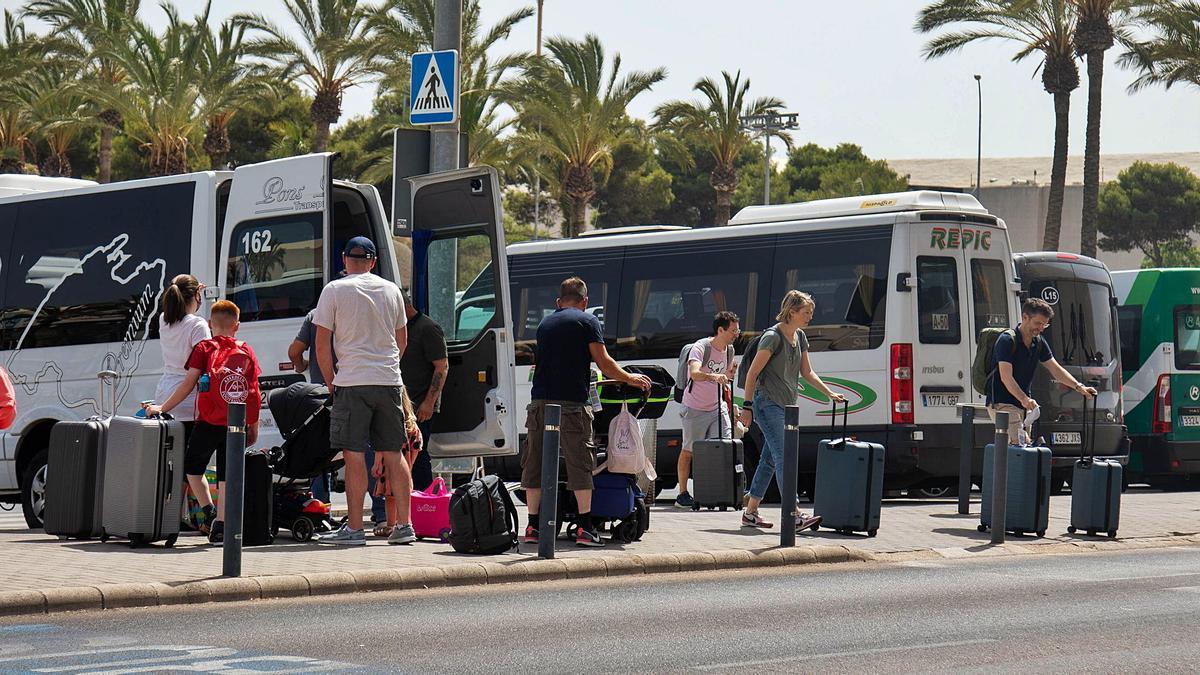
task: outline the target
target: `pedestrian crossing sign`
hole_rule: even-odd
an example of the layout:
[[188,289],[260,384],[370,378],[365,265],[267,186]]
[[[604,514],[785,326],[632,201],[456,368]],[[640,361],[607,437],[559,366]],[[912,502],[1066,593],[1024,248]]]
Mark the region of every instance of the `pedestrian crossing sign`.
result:
[[447,124],[455,122],[457,118],[458,53],[455,49],[442,51],[413,53],[411,61],[410,111],[410,123],[414,125]]

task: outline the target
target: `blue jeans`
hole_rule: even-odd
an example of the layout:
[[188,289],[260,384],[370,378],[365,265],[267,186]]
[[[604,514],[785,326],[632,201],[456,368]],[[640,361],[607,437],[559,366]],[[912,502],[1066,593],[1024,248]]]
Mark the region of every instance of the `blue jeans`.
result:
[[773,475],[781,489],[784,478],[783,474],[784,422],[784,408],[771,400],[764,394],[756,394],[752,406],[754,422],[760,427],[764,440],[764,446],[761,451],[760,458],[748,493],[756,499],[763,500]]
[[311,491],[314,498],[326,503],[330,503],[330,484],[333,476],[328,472],[324,472],[311,480]]

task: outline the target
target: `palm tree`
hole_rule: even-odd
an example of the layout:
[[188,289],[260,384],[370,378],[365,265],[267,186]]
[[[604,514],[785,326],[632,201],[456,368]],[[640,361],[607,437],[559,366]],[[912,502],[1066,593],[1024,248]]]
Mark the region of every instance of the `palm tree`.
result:
[[71,146],[82,131],[99,123],[89,100],[66,64],[51,60],[32,70],[14,90],[14,95],[27,110],[29,121],[37,131],[37,135],[46,146],[47,152],[39,164],[40,173],[45,176],[72,176],[72,167],[67,154]]
[[199,74],[198,85],[207,126],[202,148],[209,159],[212,170],[221,167],[230,149],[228,124],[238,109],[249,105],[261,98],[270,83],[262,74],[262,67],[245,61],[248,52],[244,38],[246,26],[228,19],[214,31],[209,27],[210,1],[196,18],[193,25],[201,42],[198,64]]
[[763,97],[747,102],[746,97],[750,83],[749,78],[742,80],[740,71],[734,76],[722,70],[723,86],[711,78],[701,78],[692,88],[702,94],[703,99],[698,101],[669,101],[655,109],[656,128],[695,134],[695,138],[712,153],[716,164],[710,176],[710,183],[716,193],[716,225],[726,225],[730,217],[732,197],[740,182],[735,167],[736,159],[752,139],[741,129],[741,116],[774,113],[783,108],[783,101],[773,97]]
[[313,151],[322,152],[328,149],[331,125],[341,119],[343,94],[347,90],[368,80],[376,70],[374,45],[368,33],[368,20],[374,9],[361,0],[282,0],[299,34],[298,40],[260,14],[238,14],[232,20],[262,35],[247,45],[251,52],[275,62],[281,79],[295,79],[314,94],[309,115],[314,124]]
[[191,139],[204,121],[200,114],[199,64],[203,41],[192,25],[182,21],[171,5],[163,4],[163,9],[167,12],[168,24],[163,34],[158,35],[145,23],[138,21],[130,25],[131,43],[117,45],[105,53],[127,75],[120,89],[101,90],[98,95],[101,104],[118,112],[124,120],[126,134],[150,152],[150,175],[161,176],[186,172],[192,148]]
[[[459,108],[459,128],[470,138],[469,161],[471,165],[488,164],[507,169],[508,153],[502,135],[516,120],[501,118],[499,109],[502,104],[498,94],[509,73],[527,63],[530,55],[519,52],[493,60],[489,54],[498,43],[509,37],[514,27],[534,14],[532,7],[522,7],[503,17],[484,32],[482,24],[479,0],[467,0],[463,8]],[[372,25],[380,56],[381,80],[402,96],[407,97],[412,52],[432,49],[434,28],[434,0],[389,0],[382,11],[373,18]]]
[[34,122],[30,118],[28,107],[20,100],[18,94],[31,71],[42,55],[42,46],[36,38],[28,34],[22,21],[6,10],[3,16],[3,33],[0,37],[0,173],[24,173],[26,152],[33,149]]
[[518,111],[523,129],[513,138],[514,150],[521,157],[544,157],[558,169],[549,181],[557,186],[561,202],[569,215],[564,228],[564,236],[574,236],[585,229],[587,208],[595,194],[597,171],[605,181],[612,164],[612,151],[622,140],[638,132],[625,113],[632,100],[666,77],[667,71],[661,67],[648,71],[633,71],[621,77],[621,56],[615,53],[609,65],[599,38],[589,33],[581,42],[563,37],[550,38],[547,42],[548,58],[530,61],[525,67],[522,77],[505,88],[505,97]]
[[1097,232],[1100,166],[1100,132],[1105,52],[1119,39],[1128,44],[1130,39],[1121,26],[1113,26],[1113,18],[1126,18],[1130,10],[1142,3],[1138,0],[1069,0],[1077,9],[1078,19],[1074,33],[1074,44],[1077,55],[1086,59],[1088,82],[1088,94],[1084,160],[1084,177],[1081,242],[1081,254],[1093,257],[1097,256]]
[[[70,52],[79,56],[81,75],[92,82],[91,91],[120,88],[125,78],[125,73],[110,55],[118,48],[127,47],[131,36],[130,29],[136,22],[141,0],[34,0],[26,7],[29,13],[50,25],[55,35],[72,43]],[[99,165],[98,180],[103,183],[111,181],[112,145],[115,132],[121,128],[123,120],[115,107],[105,107],[97,114],[100,121]]]
[[1125,67],[1132,67],[1141,73],[1129,87],[1131,93],[1152,85],[1161,84],[1168,89],[1177,84],[1182,83],[1200,87],[1200,2],[1188,0],[1174,4],[1163,3],[1147,8],[1138,15],[1138,22],[1146,26],[1153,34],[1150,39],[1130,45],[1117,63]]
[[1080,79],[1072,41],[1077,17],[1069,0],[940,0],[920,10],[915,30],[925,33],[961,23],[968,26],[959,32],[945,33],[930,40],[922,51],[927,60],[956,52],[972,42],[991,39],[1009,40],[1018,43],[1020,48],[1012,60],[1017,63],[1036,53],[1042,58],[1034,73],[1040,72],[1043,89],[1053,97],[1055,116],[1054,146],[1050,186],[1043,244],[1043,250],[1055,251],[1059,248],[1067,164],[1070,95],[1079,85]]

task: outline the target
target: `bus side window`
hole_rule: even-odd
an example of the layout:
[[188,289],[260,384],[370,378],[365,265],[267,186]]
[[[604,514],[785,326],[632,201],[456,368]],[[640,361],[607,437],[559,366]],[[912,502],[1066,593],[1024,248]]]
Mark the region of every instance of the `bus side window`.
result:
[[961,340],[960,310],[956,259],[949,257],[938,257],[918,256],[917,261],[917,292],[919,335],[920,342],[926,344],[959,344]]
[[1136,371],[1140,365],[1140,335],[1143,307],[1139,305],[1119,306],[1117,310],[1118,316],[1122,369],[1128,371]]

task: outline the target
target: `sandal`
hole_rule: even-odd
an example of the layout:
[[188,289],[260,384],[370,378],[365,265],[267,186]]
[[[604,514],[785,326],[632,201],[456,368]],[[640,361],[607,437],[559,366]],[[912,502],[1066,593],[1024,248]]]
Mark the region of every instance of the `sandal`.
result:
[[394,528],[384,523],[381,523],[376,525],[372,532],[373,536],[378,537],[385,538],[390,536]]

